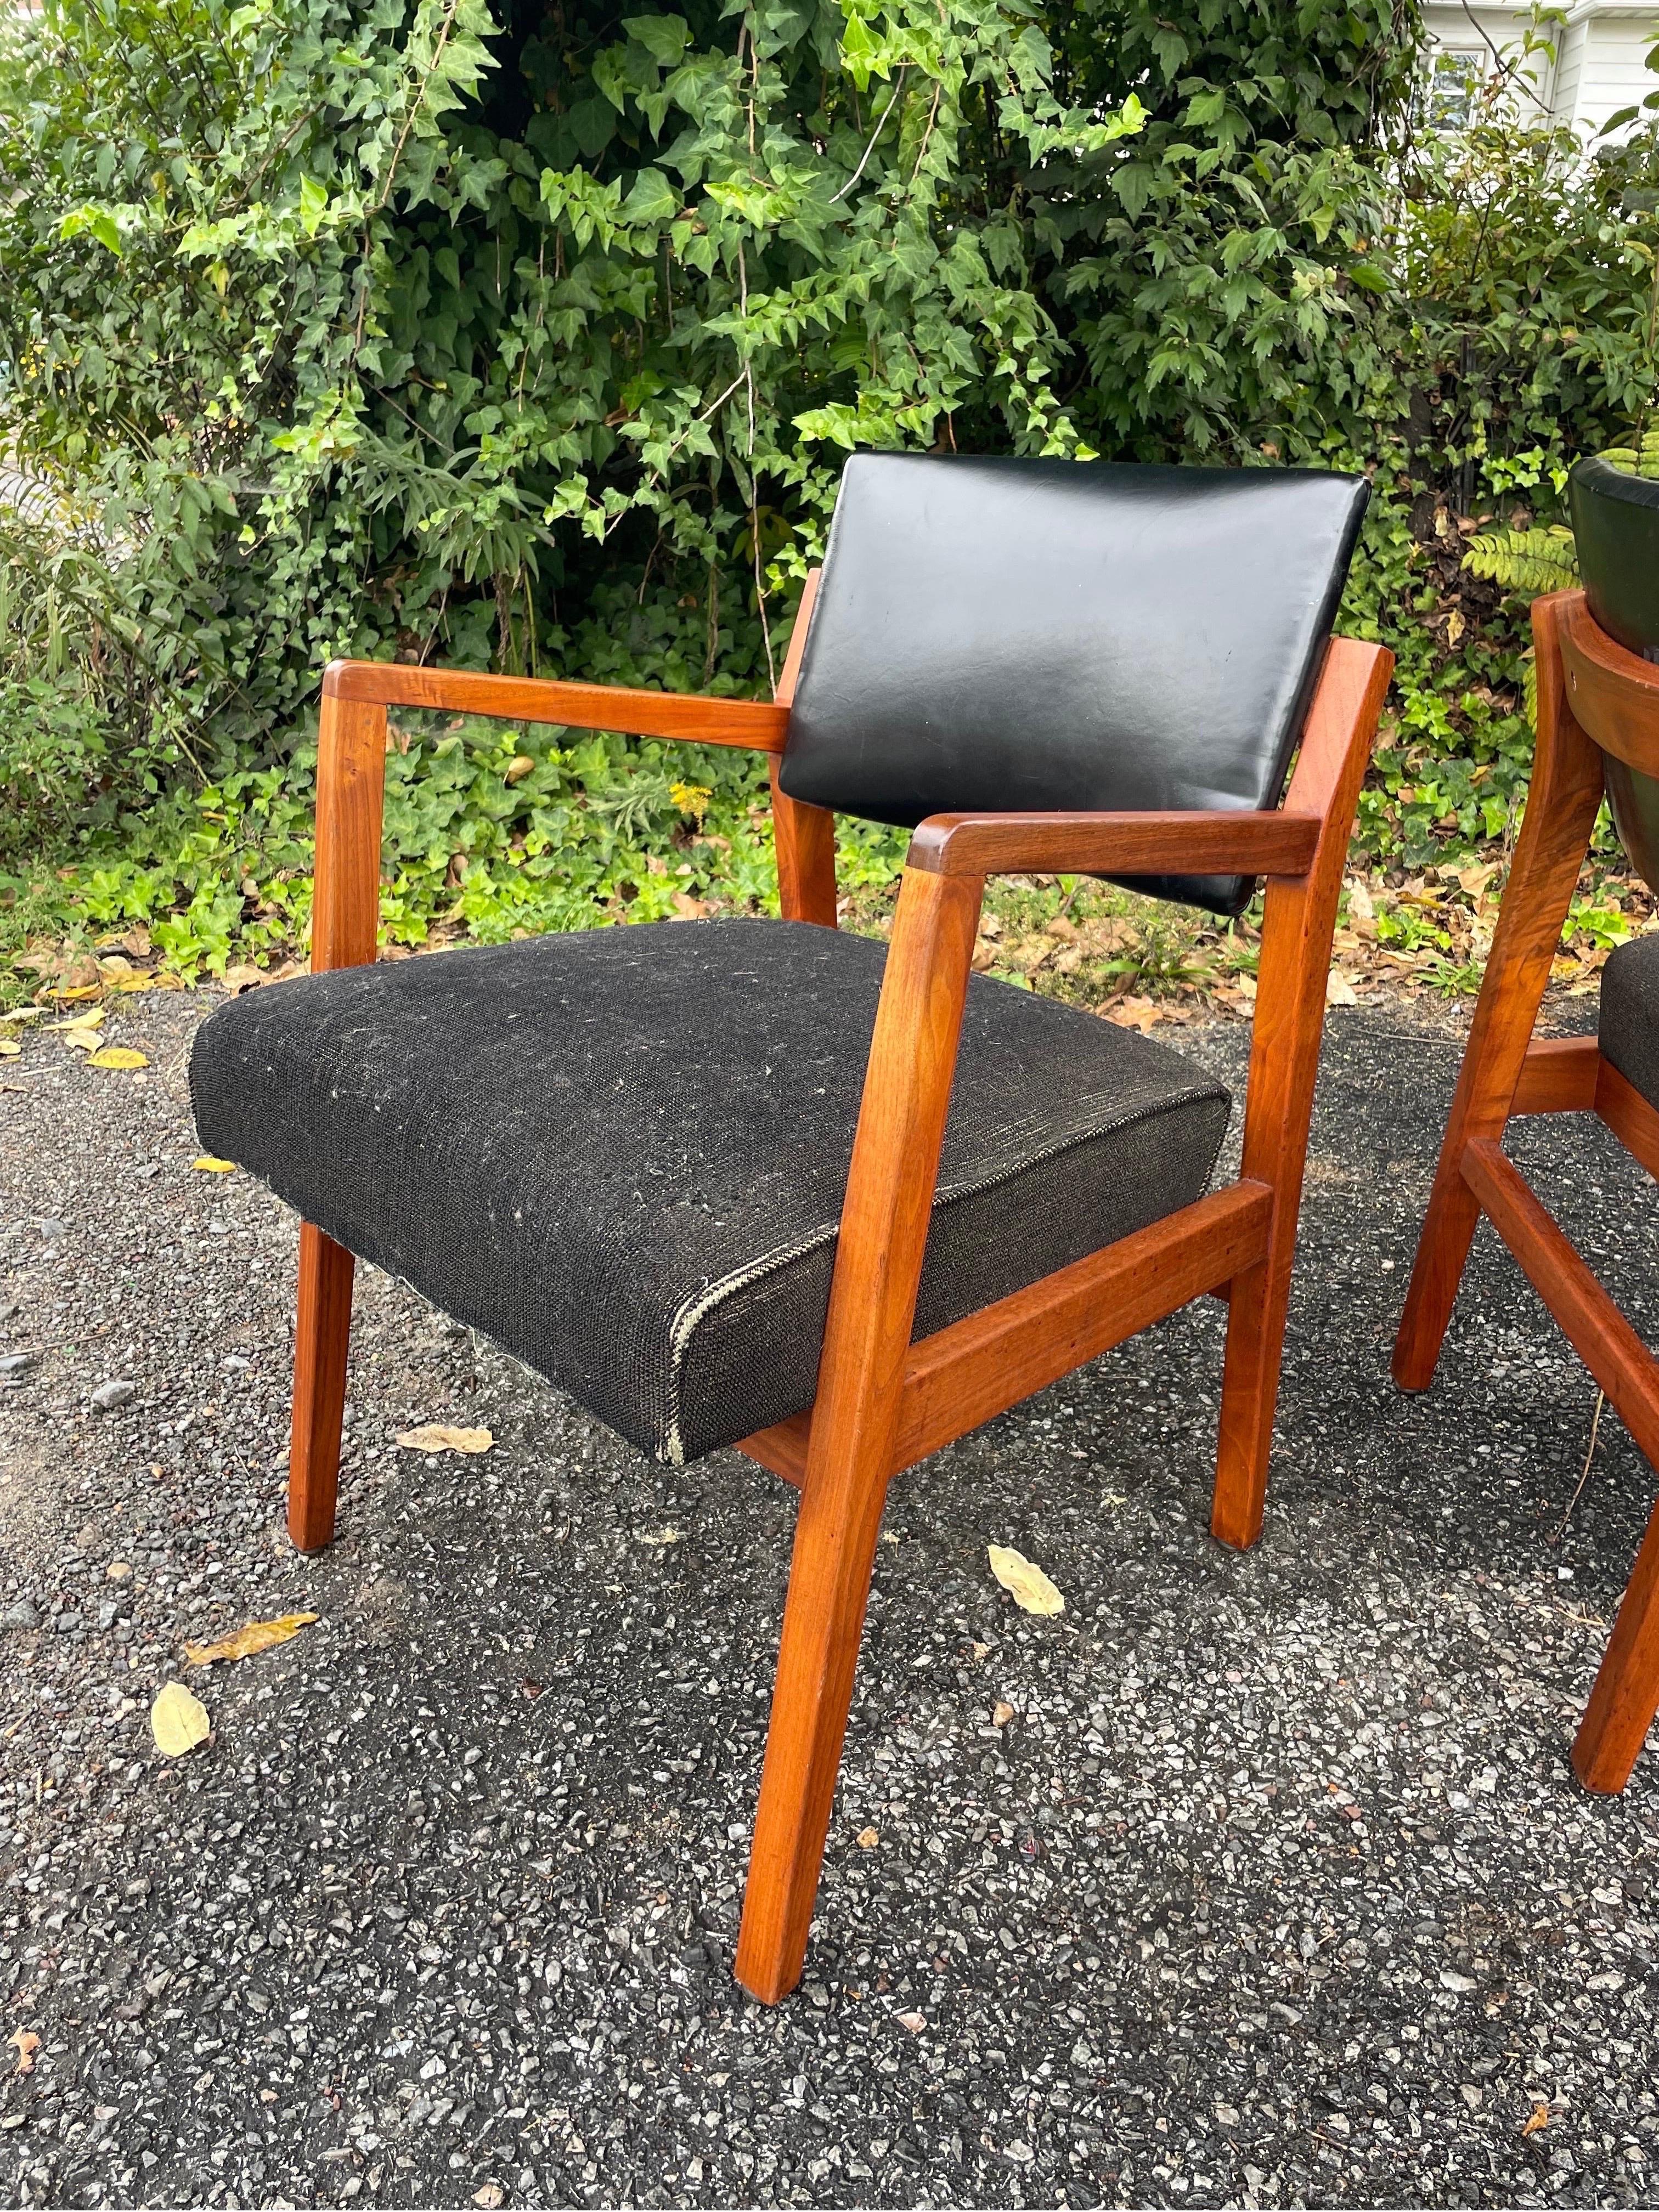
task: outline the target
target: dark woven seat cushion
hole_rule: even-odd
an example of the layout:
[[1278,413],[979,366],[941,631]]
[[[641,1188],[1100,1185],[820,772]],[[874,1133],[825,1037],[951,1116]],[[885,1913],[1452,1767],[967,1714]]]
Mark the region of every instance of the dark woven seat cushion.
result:
[[1659,1108],[1659,936],[1647,936],[1625,943],[1612,951],[1603,969],[1600,1000],[1599,1041],[1601,1054],[1652,1104]]
[[[500,1341],[648,1453],[681,1463],[801,1410],[813,1400],[838,1222],[884,957],[882,945],[809,925],[738,920],[626,927],[452,952],[276,984],[228,1003],[198,1030],[190,1073],[201,1142],[250,1170],[326,1233]],[[971,984],[916,1328],[927,1334],[1201,1195],[1224,1131],[1230,1099],[1209,1076],[1147,1038],[987,978]]]

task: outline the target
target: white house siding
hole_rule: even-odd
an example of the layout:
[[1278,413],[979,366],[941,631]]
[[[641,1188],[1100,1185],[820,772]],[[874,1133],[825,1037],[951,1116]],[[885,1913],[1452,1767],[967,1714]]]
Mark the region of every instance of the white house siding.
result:
[[1614,112],[1640,103],[1648,93],[1659,88],[1659,78],[1644,68],[1646,53],[1659,40],[1659,0],[1570,0],[1564,23],[1550,32],[1556,51],[1553,68],[1546,54],[1522,59],[1522,48],[1531,11],[1496,0],[1429,0],[1424,11],[1432,72],[1435,55],[1470,57],[1485,81],[1495,75],[1494,47],[1510,68],[1530,75],[1534,90],[1525,104],[1542,117],[1570,124],[1589,144]]

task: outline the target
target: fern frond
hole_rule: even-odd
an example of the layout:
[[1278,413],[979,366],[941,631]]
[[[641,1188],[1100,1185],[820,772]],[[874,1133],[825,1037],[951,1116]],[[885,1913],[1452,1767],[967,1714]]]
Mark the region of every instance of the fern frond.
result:
[[1651,480],[1659,478],[1659,433],[1650,432],[1644,434],[1638,443],[1607,449],[1599,457],[1627,473]]
[[1534,596],[1572,587],[1579,582],[1579,574],[1572,532],[1563,526],[1480,533],[1470,538],[1463,565],[1477,577],[1498,582],[1506,590]]

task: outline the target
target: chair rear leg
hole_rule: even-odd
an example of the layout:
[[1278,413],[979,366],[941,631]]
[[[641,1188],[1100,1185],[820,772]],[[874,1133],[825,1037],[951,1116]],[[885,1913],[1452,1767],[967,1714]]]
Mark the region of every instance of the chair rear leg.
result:
[[1659,1506],[1655,1506],[1571,1752],[1574,1767],[1584,1786],[1599,1793],[1617,1794],[1625,1789],[1659,1706]]
[[334,1534],[354,1273],[353,1255],[309,1222],[301,1224],[298,1297],[287,1525],[293,1542],[302,1553],[321,1549]]
[[1292,1205],[1286,1229],[1276,1227],[1266,1257],[1232,1282],[1225,1352],[1216,1479],[1212,1501],[1212,1534],[1235,1548],[1249,1548],[1261,1533],[1269,1457],[1280,1371],[1296,1229],[1296,1209]]

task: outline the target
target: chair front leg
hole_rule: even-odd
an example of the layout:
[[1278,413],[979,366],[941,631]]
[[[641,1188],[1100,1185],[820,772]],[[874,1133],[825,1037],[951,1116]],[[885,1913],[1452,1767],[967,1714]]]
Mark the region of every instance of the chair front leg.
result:
[[1572,1763],[1583,1785],[1595,1791],[1615,1795],[1625,1789],[1659,1707],[1659,1506],[1655,1506],[1572,1748]]
[[1535,601],[1533,610],[1538,695],[1538,744],[1524,817],[1457,1083],[1393,1356],[1393,1376],[1404,1390],[1424,1390],[1431,1380],[1477,1225],[1480,1208],[1461,1172],[1465,1148],[1473,1139],[1501,1139],[1601,799],[1604,772],[1601,753],[1576,721],[1568,705],[1557,637],[1561,594]]
[[[374,963],[377,950],[380,866],[387,717],[386,706],[340,697],[337,669],[331,669],[325,681],[319,717],[315,866],[312,923],[312,972]],[[333,1537],[354,1274],[353,1256],[311,1223],[301,1224],[288,1515],[290,1538],[301,1552],[323,1548]]]
[[301,1224],[298,1294],[287,1522],[292,1541],[301,1553],[319,1550],[334,1534],[354,1273],[354,1256],[308,1222]]
[[775,2002],[796,1984],[802,1969],[841,1757],[883,1507],[894,1460],[901,1397],[981,896],[980,879],[906,872],[884,979],[843,1212],[788,1589],[736,1966],[737,1979],[762,2002]]

